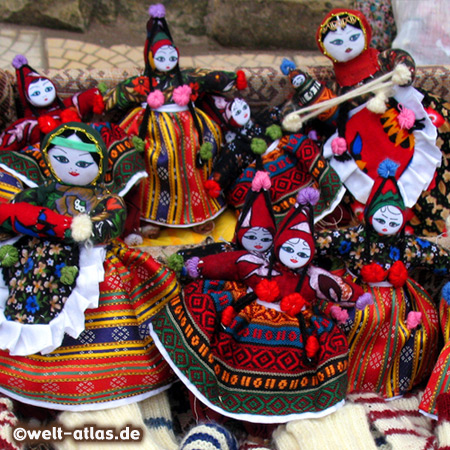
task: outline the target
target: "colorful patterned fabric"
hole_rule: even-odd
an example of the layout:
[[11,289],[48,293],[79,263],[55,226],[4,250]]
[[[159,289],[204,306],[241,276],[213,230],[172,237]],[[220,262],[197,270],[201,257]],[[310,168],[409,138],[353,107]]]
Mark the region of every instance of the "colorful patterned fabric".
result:
[[[367,307],[362,311],[349,311],[350,317],[344,326],[350,348],[349,373],[349,390],[373,391],[378,392],[387,397],[403,394],[422,381],[429,375],[435,362],[438,339],[438,318],[437,309],[429,295],[421,286],[409,278],[404,285],[396,287],[388,282],[391,266],[398,261],[402,261],[407,269],[414,267],[424,267],[441,274],[447,274],[449,252],[436,244],[411,236],[370,236],[364,227],[360,226],[345,230],[323,231],[318,233],[317,243],[319,255],[331,257],[340,261],[364,289],[374,294],[374,304]],[[378,283],[368,283],[361,278],[361,270],[371,263],[377,263],[383,276]],[[422,323],[417,327],[408,328],[407,321],[409,312],[422,312]],[[396,330],[392,335],[388,330]]]
[[[323,158],[319,148],[312,140],[301,134],[293,134],[282,137],[277,148],[262,158],[265,171],[270,175],[272,184],[270,191],[275,217],[279,221],[285,216],[295,202],[298,191],[309,185],[316,184],[321,192],[320,200],[314,207],[315,216],[316,220],[323,217],[334,209],[343,194],[343,189],[339,178],[336,173]],[[254,162],[246,168],[230,189],[226,202],[239,209],[243,206],[247,194],[251,188],[251,183],[256,170]]]
[[[223,211],[225,204],[223,198],[211,198],[203,185],[208,178],[212,169],[212,158],[200,167],[198,165],[198,153],[199,149],[198,138],[195,132],[194,120],[189,110],[178,112],[150,112],[144,159],[148,176],[141,185],[142,202],[141,207],[141,215],[143,219],[154,223],[181,227],[199,224],[214,218]],[[201,124],[204,142],[212,143],[213,156],[217,153],[222,138],[219,126],[198,109],[197,116]],[[131,132],[130,128],[139,127],[143,119],[144,109],[136,109],[123,120],[121,124],[127,132]]]
[[9,173],[0,167],[0,204],[3,203],[8,202],[19,192],[23,189],[23,185],[19,178]]
[[186,286],[183,298],[175,298],[157,315],[152,323],[152,334],[158,347],[182,380],[203,403],[227,416],[254,422],[273,423],[284,422],[307,413],[322,413],[335,409],[346,394],[347,343],[344,335],[332,322],[323,316],[313,315],[307,325],[306,334],[314,333],[319,340],[320,351],[309,363],[306,358],[303,339],[298,319],[254,301],[242,309],[230,326],[225,328],[218,322],[222,311],[247,293],[245,286],[234,282],[204,280],[193,282]]
[[108,252],[105,264],[105,279],[100,286],[101,294],[98,308],[86,311],[86,327],[77,340],[66,336],[61,346],[55,351],[46,355],[32,355],[27,357],[11,356],[5,351],[0,351],[0,391],[23,402],[60,410],[80,410],[104,408],[116,404],[131,402],[152,395],[168,385],[173,380],[171,371],[157,350],[148,332],[148,326],[154,315],[170,300],[178,295],[179,287],[174,274],[155,261],[149,254],[127,248],[121,241],[115,241]]

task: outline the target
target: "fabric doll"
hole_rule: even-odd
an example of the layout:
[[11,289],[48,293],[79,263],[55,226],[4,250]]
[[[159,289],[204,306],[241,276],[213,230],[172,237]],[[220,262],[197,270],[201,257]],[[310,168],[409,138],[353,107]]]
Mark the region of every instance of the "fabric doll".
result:
[[[313,140],[302,134],[282,135],[276,114],[266,113],[252,119],[249,105],[242,98],[226,99],[222,97],[215,97],[216,107],[226,127],[224,147],[214,163],[211,178],[208,182],[207,188],[210,195],[225,192],[227,204],[241,211],[255,173],[263,168],[271,177],[271,200],[276,218],[279,222],[288,212],[299,190],[306,186],[313,184],[317,185],[321,191],[321,198],[315,207],[316,222],[325,217],[328,211],[333,210],[341,199],[344,192],[338,176],[321,155],[320,150]],[[328,217],[329,222],[336,222]]]
[[220,128],[203,112],[194,106],[192,102],[201,92],[221,92],[229,90],[236,84],[238,78],[235,72],[215,71],[196,69],[179,69],[179,50],[174,46],[165,17],[165,8],[161,3],[149,7],[150,18],[147,25],[147,37],[144,49],[145,70],[143,75],[127,79],[104,95],[106,110],[119,109],[127,114],[120,123],[130,136],[135,136],[142,140],[148,177],[142,185],[141,217],[156,236],[160,226],[179,227],[196,226],[198,231],[209,231],[213,225],[210,221],[223,211],[225,203],[221,196],[214,198],[208,195],[204,186],[211,172],[213,158],[220,147],[222,139]]
[[[303,79],[299,84],[294,102],[303,106],[305,112],[321,105],[321,109],[310,113],[311,117],[318,113],[325,122],[333,122],[337,130],[324,142],[323,153],[338,174],[357,206],[365,204],[373,186],[379,164],[387,158],[399,163],[397,174],[399,187],[406,206],[412,208],[424,191],[429,188],[442,159],[441,151],[436,144],[437,130],[423,104],[424,95],[411,86],[414,79],[414,60],[403,50],[391,49],[381,52],[369,46],[371,29],[364,15],[358,11],[343,9],[331,10],[319,26],[316,37],[320,51],[332,60],[337,87],[333,92],[302,72]],[[367,94],[372,88],[377,92],[376,96],[367,101]],[[288,118],[298,119],[297,113],[290,113],[285,120],[289,123]],[[285,72],[290,73],[289,65],[285,63]],[[302,71],[295,69],[294,73]]]
[[148,333],[148,324],[154,314],[171,298],[178,295],[179,287],[175,274],[142,251],[129,249],[119,238],[125,221],[126,212],[122,198],[109,192],[103,184],[107,163],[107,150],[101,136],[94,128],[79,122],[70,122],[61,125],[45,136],[41,149],[44,160],[48,167],[49,178],[45,185],[20,191],[11,204],[2,205],[0,221],[5,232],[17,235],[1,244],[0,250],[2,275],[1,280],[0,358],[3,369],[0,375],[0,392],[21,402],[58,410],[83,411],[91,409],[106,409],[150,398],[168,387],[172,378],[171,371],[157,351]]
[[379,175],[365,209],[365,224],[340,230],[317,232],[318,255],[335,258],[344,263],[349,277],[374,296],[374,304],[363,310],[349,310],[350,317],[344,325],[350,348],[349,365],[349,391],[372,391],[389,398],[404,394],[429,376],[437,355],[438,323],[437,309],[428,293],[408,275],[413,267],[423,266],[444,275],[448,273],[448,251],[438,245],[411,235],[407,235],[404,231],[406,212],[404,203],[396,182],[395,173],[398,165],[387,159],[379,166]]
[[21,117],[4,130],[0,136],[0,150],[9,151],[18,151],[29,145],[39,143],[41,137],[62,123],[74,121],[87,121],[93,114],[101,114],[104,109],[103,99],[101,93],[96,87],[76,94],[63,100],[58,95],[54,83],[49,79],[41,75],[29,65],[26,57],[18,54],[13,60],[12,64],[16,71],[16,78],[19,101],[19,109],[21,109]]
[[347,345],[345,337],[333,321],[313,308],[318,296],[337,299],[357,300],[362,292],[359,288],[354,289],[329,273],[309,264],[314,254],[312,230],[312,205],[317,199],[317,190],[312,188],[314,200],[308,194],[308,187],[299,198],[300,204],[289,213],[280,225],[274,239],[274,262],[269,263],[245,250],[205,256],[200,259],[186,262],[190,275],[200,278],[185,286],[183,298],[168,304],[151,325],[151,334],[167,361],[197,399],[215,412],[244,421],[266,424],[285,422],[294,418],[320,416],[334,411],[344,399],[346,390]]

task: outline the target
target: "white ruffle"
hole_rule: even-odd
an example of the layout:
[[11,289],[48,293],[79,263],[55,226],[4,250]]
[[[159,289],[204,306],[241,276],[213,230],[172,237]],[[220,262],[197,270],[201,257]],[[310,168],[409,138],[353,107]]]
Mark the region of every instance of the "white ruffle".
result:
[[[98,307],[100,290],[99,283],[104,280],[104,272],[103,263],[107,252],[103,246],[86,248],[80,246],[80,258],[79,271],[75,285],[58,316],[53,319],[47,324],[26,324],[7,320],[4,314],[5,306],[9,296],[9,290],[0,271],[0,348],[9,351],[11,355],[18,355],[22,356],[31,355],[36,353],[47,354],[58,348],[61,344],[65,333],[76,339],[85,328],[85,310]],[[0,244],[4,245],[14,243],[18,237]]]
[[[406,207],[413,207],[422,193],[426,190],[432,181],[436,170],[441,165],[442,153],[436,144],[437,130],[422,105],[423,95],[413,87],[396,87],[394,96],[397,101],[414,112],[416,119],[423,119],[424,129],[413,131],[415,142],[414,154],[410,162],[399,178],[397,182]],[[373,187],[374,180],[361,170],[353,159],[341,162],[334,158],[331,147],[332,140],[339,136],[337,132],[325,142],[323,149],[324,157],[330,160],[330,164],[337,172],[343,184],[358,201],[365,204]],[[349,116],[350,117],[365,107],[366,103],[350,111]]]

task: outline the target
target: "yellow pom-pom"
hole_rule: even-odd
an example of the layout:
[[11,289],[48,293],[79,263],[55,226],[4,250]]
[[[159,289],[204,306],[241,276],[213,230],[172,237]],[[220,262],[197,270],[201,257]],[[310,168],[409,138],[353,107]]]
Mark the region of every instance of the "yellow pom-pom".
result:
[[283,119],[282,125],[285,130],[289,132],[294,132],[292,133],[298,132],[301,128],[303,124],[301,118],[296,114],[288,114],[284,120]]
[[398,64],[394,69],[393,71],[394,73],[392,77],[392,82],[397,85],[402,86],[407,85],[411,82],[412,76],[410,71],[406,65],[404,64]]
[[74,217],[71,226],[71,235],[75,242],[82,242],[88,240],[92,235],[93,225],[90,217],[86,214],[81,214]]

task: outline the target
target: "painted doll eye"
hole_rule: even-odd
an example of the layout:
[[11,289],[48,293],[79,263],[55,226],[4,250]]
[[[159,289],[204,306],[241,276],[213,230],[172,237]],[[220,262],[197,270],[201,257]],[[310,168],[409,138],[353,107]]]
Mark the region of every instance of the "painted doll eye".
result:
[[300,258],[304,259],[309,257],[309,255],[303,252],[298,252],[297,254]]
[[345,42],[341,39],[336,39],[330,42],[330,43],[334,45],[339,46],[343,44]]
[[161,56],[157,57],[156,60],[160,62],[164,62],[165,61],[165,57]]
[[34,91],[31,95],[32,97],[35,96],[40,96],[41,94],[42,93],[38,90]]
[[57,161],[61,163],[66,164],[69,162],[69,159],[66,157],[62,155],[56,155],[52,157],[57,160]]
[[389,222],[389,226],[392,228],[398,227],[399,225],[399,223],[393,222]]
[[270,242],[273,240],[270,238],[262,238],[261,241],[264,242]]
[[385,220],[380,218],[376,218],[375,220],[379,223],[383,225],[387,222]]
[[53,89],[53,87],[49,86],[45,88],[45,92],[51,92]]
[[173,62],[177,61],[177,57],[176,56],[172,56],[168,59],[172,62]]
[[76,164],[76,166],[82,168],[86,168],[92,165],[94,163],[92,162],[78,161]]
[[281,249],[287,253],[294,253],[294,252],[293,248],[292,248],[288,246],[282,246]]
[[357,40],[358,40],[358,39],[360,36],[359,32],[358,34],[351,35],[349,39],[349,40],[353,42]]

